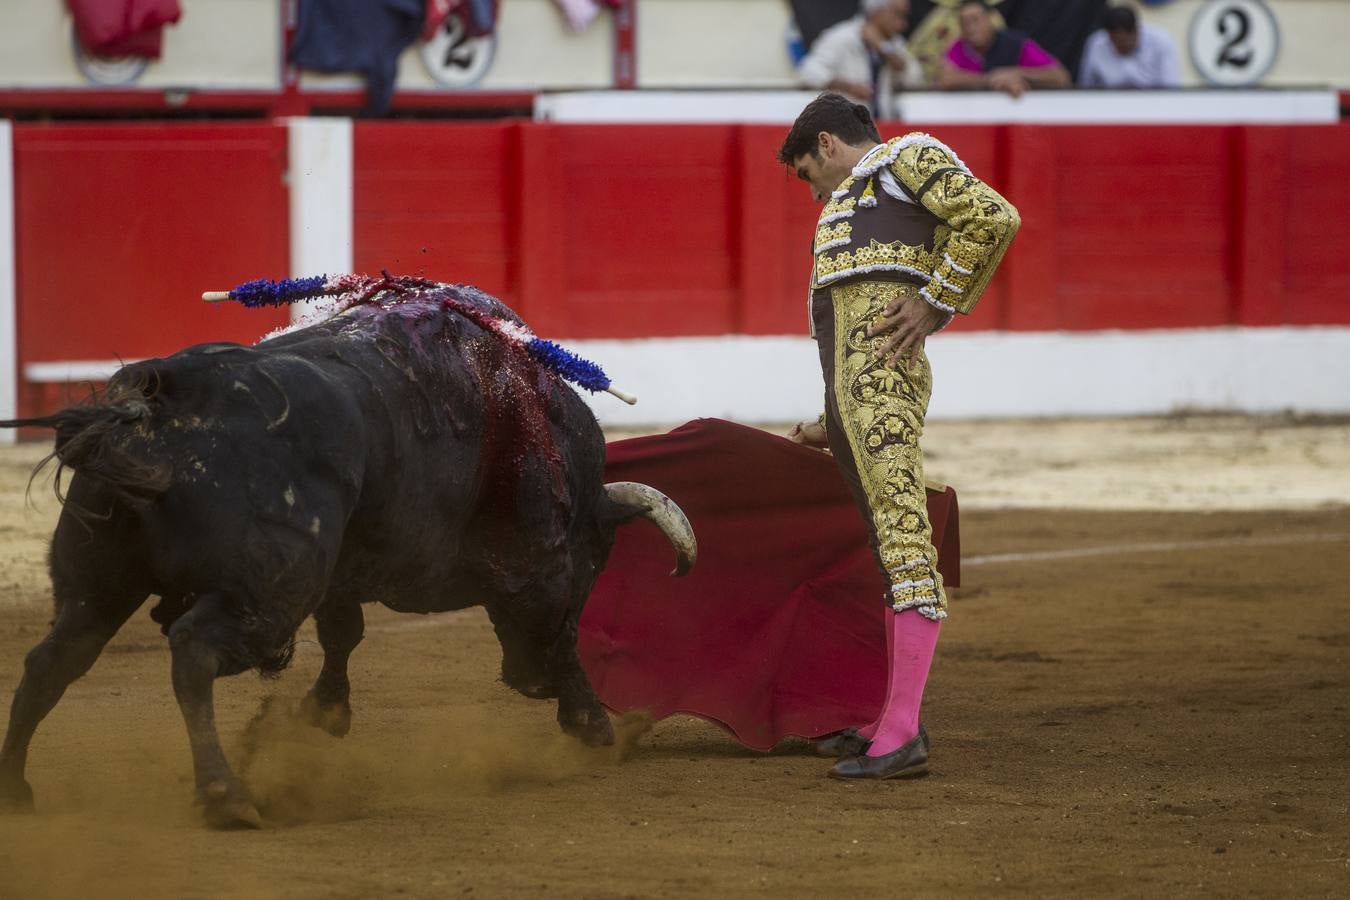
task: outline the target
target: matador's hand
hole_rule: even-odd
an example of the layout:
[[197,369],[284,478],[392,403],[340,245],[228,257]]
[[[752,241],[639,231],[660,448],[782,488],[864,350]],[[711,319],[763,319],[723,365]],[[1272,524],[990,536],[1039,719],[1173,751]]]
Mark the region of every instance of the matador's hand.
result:
[[828,446],[828,442],[825,428],[816,421],[802,421],[793,426],[788,436],[793,441],[811,447],[822,449]]
[[946,317],[942,311],[917,297],[900,297],[890,303],[882,312],[882,318],[870,326],[867,333],[870,338],[890,332],[894,332],[878,349],[875,354],[878,359],[883,359],[889,367],[893,368],[903,360],[911,370],[918,355],[923,349],[926,338],[942,324]]

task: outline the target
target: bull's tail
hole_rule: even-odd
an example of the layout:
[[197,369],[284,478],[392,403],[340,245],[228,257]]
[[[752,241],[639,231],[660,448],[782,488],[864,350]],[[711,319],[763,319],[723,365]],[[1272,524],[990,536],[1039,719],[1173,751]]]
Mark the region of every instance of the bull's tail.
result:
[[53,459],[59,463],[54,486],[59,499],[65,501],[61,486],[63,469],[69,468],[100,482],[115,494],[133,505],[142,505],[164,494],[169,487],[171,472],[169,465],[146,460],[129,445],[127,428],[149,418],[151,411],[145,392],[138,388],[119,386],[82,403],[45,416],[0,421],[0,428],[45,427],[56,431],[54,451],[38,463],[33,472],[35,478]]

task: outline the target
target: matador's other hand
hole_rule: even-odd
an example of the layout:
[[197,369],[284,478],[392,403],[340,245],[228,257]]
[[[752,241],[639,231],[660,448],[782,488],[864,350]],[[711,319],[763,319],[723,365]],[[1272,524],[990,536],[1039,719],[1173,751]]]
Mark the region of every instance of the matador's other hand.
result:
[[793,426],[787,437],[794,441],[810,447],[823,448],[827,446],[828,442],[825,428],[817,421],[802,421]]
[[885,360],[887,365],[893,368],[903,359],[911,370],[915,360],[923,349],[926,337],[937,329],[946,318],[944,313],[918,297],[900,297],[890,303],[882,312],[882,318],[870,326],[867,333],[870,338],[890,332],[894,332],[875,352],[876,358]]

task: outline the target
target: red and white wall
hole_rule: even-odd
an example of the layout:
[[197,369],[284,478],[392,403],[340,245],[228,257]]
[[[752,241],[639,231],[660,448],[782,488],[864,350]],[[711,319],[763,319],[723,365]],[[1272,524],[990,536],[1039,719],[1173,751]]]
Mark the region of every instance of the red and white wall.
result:
[[[816,212],[802,186],[774,161],[783,125],[595,124],[513,121],[472,124],[296,119],[247,124],[0,124],[0,415],[38,413],[65,402],[68,381],[101,380],[119,361],[168,353],[198,340],[252,341],[284,322],[286,313],[201,304],[199,294],[254,278],[384,269],[476,284],[508,301],[541,335],[557,338],[604,365],[619,386],[641,397],[633,409],[602,395],[593,405],[606,423],[666,423],[709,414],[754,422],[812,417],[819,411],[821,388],[814,346],[805,335],[808,249]],[[929,341],[936,374],[933,416],[1123,414],[1192,409],[1350,411],[1350,248],[1339,222],[1350,208],[1350,125],[1148,125],[940,124],[928,128],[1019,206],[1025,224],[1001,271],[974,314]]]

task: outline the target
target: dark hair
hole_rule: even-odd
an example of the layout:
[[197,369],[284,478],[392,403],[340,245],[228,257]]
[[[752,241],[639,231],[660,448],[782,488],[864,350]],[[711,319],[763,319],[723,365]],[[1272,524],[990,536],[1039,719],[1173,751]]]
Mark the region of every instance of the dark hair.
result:
[[1103,21],[1103,27],[1108,32],[1128,32],[1133,33],[1137,31],[1137,18],[1133,9],[1127,6],[1115,6],[1107,9],[1104,14]]
[[986,13],[990,13],[994,10],[988,0],[963,0],[958,5],[958,10],[971,5],[975,5],[981,7]]
[[840,94],[827,92],[819,95],[804,108],[793,124],[777,154],[778,162],[790,165],[801,156],[818,154],[817,135],[821,132],[828,132],[851,146],[880,142],[880,135],[867,107],[853,102]]

